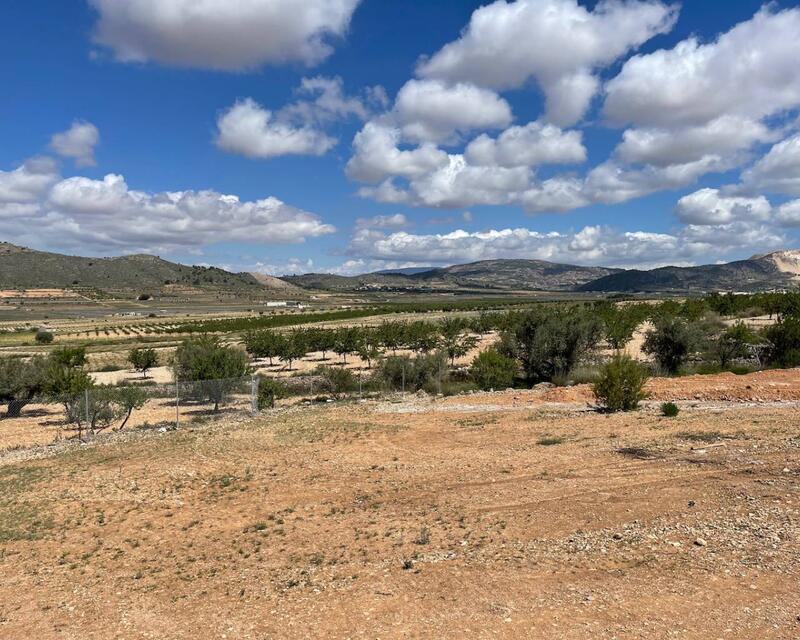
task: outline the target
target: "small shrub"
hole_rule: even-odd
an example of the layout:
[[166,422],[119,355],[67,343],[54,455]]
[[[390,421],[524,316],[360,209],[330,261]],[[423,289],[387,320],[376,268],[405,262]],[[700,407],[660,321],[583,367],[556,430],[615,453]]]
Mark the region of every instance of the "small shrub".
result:
[[565,440],[563,437],[553,436],[547,436],[541,438],[537,440],[537,444],[543,446],[551,446],[563,444]]
[[475,357],[470,368],[470,375],[480,389],[484,390],[497,389],[504,389],[512,386],[517,372],[518,366],[515,360],[504,355],[493,349],[489,349],[482,352]]
[[399,391],[415,392],[421,390],[431,393],[437,393],[449,380],[449,371],[446,354],[438,352],[411,357],[405,356],[391,356],[382,361],[375,374],[376,379],[382,387],[390,390]]
[[321,379],[321,389],[337,397],[353,391],[357,388],[357,381],[352,371],[341,367],[322,366],[317,368],[316,373]]
[[274,408],[276,400],[289,396],[289,390],[285,384],[277,379],[264,376],[259,376],[259,380],[257,398],[257,405],[259,410],[262,410]]
[[671,418],[673,417],[677,417],[680,411],[679,407],[674,403],[670,402],[666,402],[661,405],[661,411],[663,416]]
[[593,393],[602,406],[609,411],[613,412],[622,411],[630,411],[638,408],[639,403],[647,396],[643,389],[650,374],[644,366],[627,356],[617,356],[602,368],[599,378],[593,387]]
[[35,335],[35,340],[37,344],[49,344],[53,342],[54,338],[53,333],[49,331],[43,329],[39,329]]

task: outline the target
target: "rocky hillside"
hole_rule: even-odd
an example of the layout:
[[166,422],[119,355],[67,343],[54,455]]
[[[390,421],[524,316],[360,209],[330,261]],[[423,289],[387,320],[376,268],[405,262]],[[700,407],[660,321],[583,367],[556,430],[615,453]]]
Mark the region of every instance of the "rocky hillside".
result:
[[689,267],[665,267],[647,271],[629,270],[606,276],[578,287],[580,291],[606,292],[691,292],[732,291],[751,292],[778,289],[794,289],[800,285],[800,251],[783,251],[724,264]]

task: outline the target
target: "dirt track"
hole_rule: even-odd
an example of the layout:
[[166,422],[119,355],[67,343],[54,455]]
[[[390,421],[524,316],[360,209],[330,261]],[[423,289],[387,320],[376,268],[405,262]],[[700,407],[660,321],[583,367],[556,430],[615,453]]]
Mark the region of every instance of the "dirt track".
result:
[[653,394],[661,398],[680,390],[715,402],[687,401],[677,419],[660,418],[655,405],[631,414],[608,416],[591,411],[585,403],[561,404],[566,394],[582,394],[582,387],[466,396],[439,400],[411,397],[396,401],[286,410],[254,420],[242,418],[173,433],[132,433],[87,446],[67,446],[38,458],[13,450],[0,459],[0,637],[5,638],[389,638],[800,638],[800,433],[797,407],[745,402],[752,391],[763,400],[800,400],[800,370],[741,377],[729,376],[653,381]]

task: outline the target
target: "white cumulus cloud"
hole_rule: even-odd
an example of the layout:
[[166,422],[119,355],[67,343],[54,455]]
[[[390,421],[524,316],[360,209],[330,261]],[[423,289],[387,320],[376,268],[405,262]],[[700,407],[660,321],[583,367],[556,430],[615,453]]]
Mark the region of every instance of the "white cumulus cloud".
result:
[[264,65],[298,62],[314,66],[332,53],[329,39],[343,37],[360,0],[174,0],[89,0],[100,15],[94,34],[95,42],[110,48],[118,60],[125,62],[141,62],[152,61],[163,64],[231,71],[254,68]]
[[483,134],[469,143],[465,150],[465,157],[472,165],[511,167],[551,164],[575,164],[585,162],[588,153],[582,142],[582,134],[578,131],[564,131],[552,125],[532,122],[524,126],[516,126],[508,128],[495,139]]
[[247,98],[236,103],[220,115],[217,122],[218,132],[215,142],[220,149],[252,158],[266,159],[286,155],[322,155],[336,144],[336,139],[311,125],[296,126],[290,123],[278,120],[273,114],[251,99]]
[[737,220],[750,221],[764,221],[769,219],[772,209],[768,200],[763,196],[751,198],[722,195],[718,189],[705,188],[685,196],[678,201],[676,212],[680,220],[684,222],[699,225],[713,225],[726,224]]
[[421,62],[417,71],[421,77],[442,79],[452,82],[464,81],[495,89],[518,88],[533,77],[543,89],[547,104],[547,120],[563,126],[575,123],[581,118],[599,87],[595,71],[605,67],[656,35],[671,30],[677,17],[677,7],[653,0],[643,1],[601,0],[591,12],[574,0],[498,0],[476,10],[460,38],[448,44],[430,58]]
[[503,128],[509,125],[512,119],[511,106],[493,91],[467,83],[460,83],[449,85],[437,80],[410,80],[399,90],[395,103],[395,114],[402,128],[405,139],[415,142],[435,142],[439,143],[452,141],[455,134],[477,129]]
[[734,116],[758,121],[763,118],[800,105],[800,40],[796,37],[800,29],[800,9],[795,8],[777,12],[771,6],[765,6],[751,19],[741,23],[712,42],[703,45],[697,38],[686,39],[671,49],[635,56],[626,62],[618,75],[608,83],[604,112],[609,120],[619,125],[631,124],[648,127],[698,126],[709,123],[723,116]]
[[63,157],[73,158],[77,166],[92,166],[96,164],[94,157],[94,149],[100,139],[99,131],[94,124],[84,121],[75,121],[67,131],[52,135],[50,146],[54,152]]

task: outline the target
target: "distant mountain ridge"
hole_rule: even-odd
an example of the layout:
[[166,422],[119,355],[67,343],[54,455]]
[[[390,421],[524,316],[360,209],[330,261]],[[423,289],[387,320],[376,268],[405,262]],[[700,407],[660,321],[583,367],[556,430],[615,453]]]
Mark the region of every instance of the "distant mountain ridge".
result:
[[283,277],[284,280],[301,287],[339,291],[394,290],[433,291],[463,290],[542,291],[571,291],[582,285],[607,275],[618,273],[619,269],[568,265],[536,260],[500,259],[429,269],[418,272],[407,273],[403,271],[383,271],[353,276],[343,276],[328,274],[311,274]]
[[696,293],[715,291],[756,291],[800,288],[800,250],[785,250],[728,263],[690,267],[665,267],[649,270],[578,266],[537,260],[511,259],[488,260],[437,268],[414,268],[382,271],[353,276],[329,274],[309,274],[279,278],[262,274],[234,273],[215,267],[181,265],[147,254],[107,258],[72,256],[33,250],[0,241],[0,289],[88,287],[108,291],[126,290],[155,293],[169,288],[238,291],[257,294],[269,291],[285,296],[305,296],[312,290],[346,293],[377,291],[420,293],[455,292],[468,293],[549,291],[553,292]]

